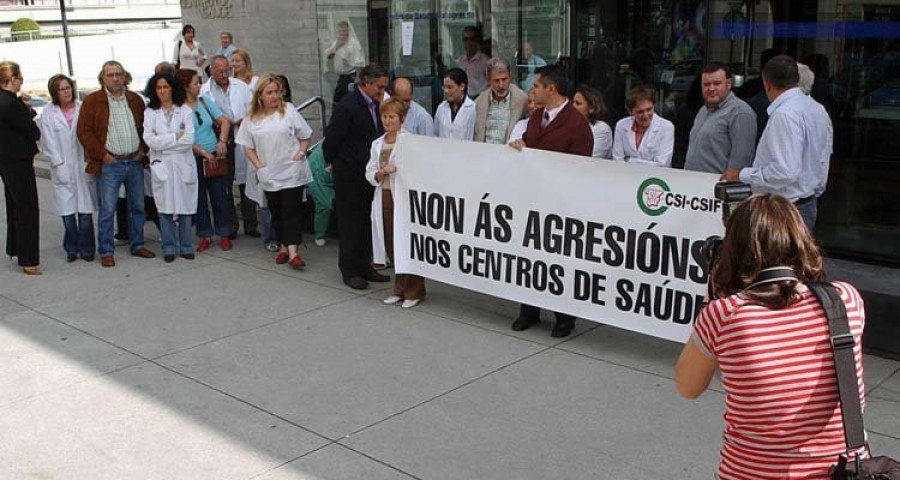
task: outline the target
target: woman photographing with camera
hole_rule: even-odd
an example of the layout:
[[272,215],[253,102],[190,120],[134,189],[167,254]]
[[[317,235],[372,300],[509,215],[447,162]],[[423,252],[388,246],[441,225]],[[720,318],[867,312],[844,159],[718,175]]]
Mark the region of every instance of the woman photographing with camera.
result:
[[[754,195],[738,206],[727,222],[724,243],[710,274],[712,298],[698,316],[693,333],[677,362],[675,378],[679,393],[690,400],[705,392],[716,369],[720,369],[726,396],[725,426],[718,479],[826,479],[838,456],[847,453],[828,324],[823,308],[804,283],[825,280],[822,256],[795,206],[784,198],[772,195]],[[843,282],[833,282],[844,302],[851,331],[860,395],[863,399],[861,340],[865,321],[863,302],[855,288]],[[792,271],[775,268],[788,266]]]

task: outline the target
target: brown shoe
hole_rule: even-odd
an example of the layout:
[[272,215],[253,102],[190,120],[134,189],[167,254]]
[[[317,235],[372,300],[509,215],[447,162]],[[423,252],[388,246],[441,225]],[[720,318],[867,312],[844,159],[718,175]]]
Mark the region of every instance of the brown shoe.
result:
[[131,254],[133,256],[148,259],[156,257],[155,253],[143,247],[139,249],[132,251]]
[[104,267],[114,267],[116,264],[113,256],[111,255],[107,255],[109,256],[101,256],[101,265]]
[[28,267],[23,267],[23,273],[27,275],[41,275],[42,273],[39,266],[26,266]]

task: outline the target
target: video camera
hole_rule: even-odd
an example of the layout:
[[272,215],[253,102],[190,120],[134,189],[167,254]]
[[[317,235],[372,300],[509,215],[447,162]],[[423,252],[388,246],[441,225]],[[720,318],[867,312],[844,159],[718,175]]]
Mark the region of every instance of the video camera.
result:
[[[742,202],[751,196],[752,192],[750,186],[744,183],[738,182],[720,182],[715,185],[714,190],[714,197],[723,202],[722,216],[723,224],[726,224],[733,210]],[[705,240],[701,250],[701,259],[706,263],[705,268],[710,272],[719,254],[724,239],[720,236],[711,236]]]

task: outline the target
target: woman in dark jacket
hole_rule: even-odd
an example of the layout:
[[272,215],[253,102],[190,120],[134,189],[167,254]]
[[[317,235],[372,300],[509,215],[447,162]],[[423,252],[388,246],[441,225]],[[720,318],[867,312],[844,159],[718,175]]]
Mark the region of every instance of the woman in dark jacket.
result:
[[32,119],[35,113],[17,96],[23,82],[19,64],[4,60],[0,65],[0,175],[4,185],[7,219],[7,237],[6,252],[10,257],[17,256],[19,265],[23,267],[24,273],[31,275],[40,275],[39,260],[39,220],[38,199],[33,160],[38,150],[36,143],[40,138],[40,131]]

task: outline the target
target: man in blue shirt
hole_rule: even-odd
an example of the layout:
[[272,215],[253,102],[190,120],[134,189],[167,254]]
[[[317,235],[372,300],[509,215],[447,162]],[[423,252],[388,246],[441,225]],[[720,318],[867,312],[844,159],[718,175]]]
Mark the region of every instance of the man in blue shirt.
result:
[[767,192],[785,197],[796,205],[808,228],[812,230],[815,224],[817,213],[817,199],[825,190],[833,142],[833,126],[825,108],[798,88],[799,74],[796,60],[786,55],[780,55],[768,61],[763,71],[763,80],[766,93],[772,104],[768,107],[769,119],[758,145],[753,165],[738,172],[728,170],[722,179],[733,181],[737,180],[751,185],[754,192]]

